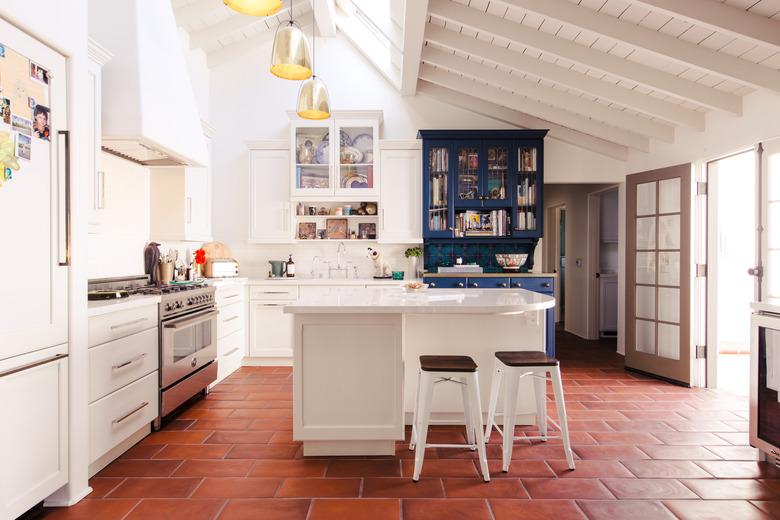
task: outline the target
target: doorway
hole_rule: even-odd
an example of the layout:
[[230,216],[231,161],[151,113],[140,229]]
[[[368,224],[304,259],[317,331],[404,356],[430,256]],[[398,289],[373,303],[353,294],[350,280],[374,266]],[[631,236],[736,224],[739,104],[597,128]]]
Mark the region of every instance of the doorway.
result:
[[708,386],[726,390],[742,396],[749,395],[750,331],[750,304],[756,300],[754,278],[748,274],[748,269],[756,265],[756,206],[758,201],[756,178],[756,154],[752,149],[710,162],[706,164],[708,208],[707,213],[707,303],[707,334],[708,352],[715,355],[713,367],[708,367]]
[[551,206],[546,209],[545,242],[543,242],[544,254],[544,271],[556,273],[557,277],[554,293],[556,299],[555,316],[556,327],[563,329],[565,321],[566,256],[566,206],[561,204]]

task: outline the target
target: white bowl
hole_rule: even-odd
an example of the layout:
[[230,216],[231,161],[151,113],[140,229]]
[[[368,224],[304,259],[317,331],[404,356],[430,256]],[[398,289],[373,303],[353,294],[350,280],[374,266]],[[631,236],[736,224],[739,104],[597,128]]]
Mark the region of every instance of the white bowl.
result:
[[409,285],[404,284],[402,287],[405,292],[421,292],[425,290],[429,287],[429,284],[423,282],[422,286],[416,288],[412,287],[407,286]]

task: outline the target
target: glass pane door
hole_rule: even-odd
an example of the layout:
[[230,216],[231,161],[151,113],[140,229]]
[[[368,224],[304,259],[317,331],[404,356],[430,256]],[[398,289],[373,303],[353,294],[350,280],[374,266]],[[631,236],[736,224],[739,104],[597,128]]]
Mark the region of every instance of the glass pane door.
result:
[[517,148],[516,174],[517,178],[516,193],[516,204],[517,210],[514,223],[514,228],[517,232],[534,234],[539,231],[537,219],[538,172],[537,167],[537,160],[538,150],[536,146],[528,145],[522,145]]
[[339,137],[339,152],[337,158],[339,168],[338,175],[339,189],[344,190],[355,190],[362,193],[375,187],[374,166],[374,129],[370,126],[337,126]]
[[510,154],[508,146],[502,146],[486,145],[487,168],[482,191],[485,201],[490,202],[492,206],[501,203],[506,204],[509,200],[509,162]]
[[310,189],[312,193],[326,191],[331,189],[330,180],[330,173],[329,126],[295,127],[295,189],[304,192]]
[[780,139],[765,144],[763,155],[764,165],[763,169],[766,176],[762,196],[762,204],[764,208],[765,229],[763,243],[764,252],[762,262],[764,266],[764,275],[762,297],[762,301],[780,301]]
[[480,154],[481,150],[478,144],[472,145],[465,145],[456,147],[457,159],[456,185],[457,189],[455,195],[457,201],[464,201],[467,203],[473,203],[478,201],[480,196]]
[[449,209],[450,211],[448,186],[449,180],[449,148],[445,146],[432,146],[427,153],[427,172],[426,177],[427,189],[426,200],[427,218],[426,225],[430,236],[450,236]]

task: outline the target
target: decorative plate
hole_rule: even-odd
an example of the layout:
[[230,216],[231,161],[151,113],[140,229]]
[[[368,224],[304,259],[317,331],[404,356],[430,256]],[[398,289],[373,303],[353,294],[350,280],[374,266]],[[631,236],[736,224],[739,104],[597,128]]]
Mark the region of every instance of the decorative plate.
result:
[[369,134],[364,133],[360,134],[353,139],[351,146],[352,146],[363,152],[373,151],[373,137]]
[[376,203],[372,202],[370,202],[366,204],[365,208],[368,215],[376,215],[377,213],[377,207]]
[[329,164],[328,157],[329,145],[328,141],[324,140],[317,146],[317,148],[315,157],[316,163],[321,164]]
[[345,188],[351,189],[368,188],[368,184],[366,176],[356,175],[352,175],[347,177],[342,180],[342,187]]
[[[353,142],[349,135],[343,130],[340,130],[340,143],[339,143],[341,147],[346,146],[352,146]],[[329,142],[329,133],[326,133],[323,138],[323,142]]]
[[348,146],[342,146],[340,152],[341,156],[340,159],[342,164],[356,164],[361,162],[363,158],[363,153],[356,148]]

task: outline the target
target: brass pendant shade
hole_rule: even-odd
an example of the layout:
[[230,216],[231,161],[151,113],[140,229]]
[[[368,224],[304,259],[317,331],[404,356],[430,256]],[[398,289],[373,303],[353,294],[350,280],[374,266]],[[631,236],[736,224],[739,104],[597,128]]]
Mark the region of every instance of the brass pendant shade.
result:
[[281,0],[224,0],[224,4],[234,10],[240,13],[253,16],[269,16],[280,11],[283,6]]
[[313,76],[301,84],[298,97],[297,108],[297,112],[298,116],[304,119],[315,120],[322,120],[330,117],[329,95],[325,84],[317,76]]
[[271,73],[279,78],[291,80],[303,80],[312,77],[312,65],[311,54],[308,41],[300,28],[291,22],[277,29],[273,45],[271,65]]

